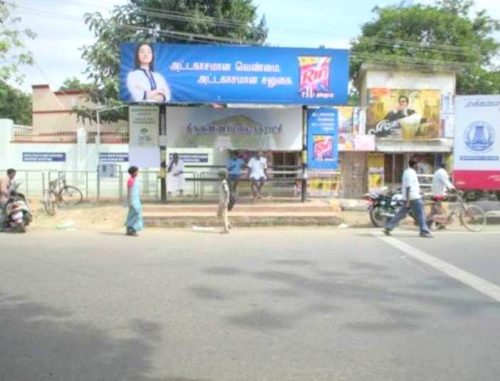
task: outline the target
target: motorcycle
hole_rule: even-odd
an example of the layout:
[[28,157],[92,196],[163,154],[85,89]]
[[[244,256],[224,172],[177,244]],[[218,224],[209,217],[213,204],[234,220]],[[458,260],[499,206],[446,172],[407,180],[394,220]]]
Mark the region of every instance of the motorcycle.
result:
[[[405,203],[401,190],[397,189],[386,193],[372,192],[365,194],[363,198],[368,201],[368,207],[370,219],[373,225],[377,227],[384,227],[387,219],[392,218]],[[416,218],[414,215],[412,210],[409,214],[416,222]]]
[[16,183],[11,190],[9,198],[5,206],[4,212],[5,214],[5,219],[3,229],[7,231],[26,233],[26,228],[32,221],[32,215],[29,203],[24,194],[17,191],[19,187],[20,183]]

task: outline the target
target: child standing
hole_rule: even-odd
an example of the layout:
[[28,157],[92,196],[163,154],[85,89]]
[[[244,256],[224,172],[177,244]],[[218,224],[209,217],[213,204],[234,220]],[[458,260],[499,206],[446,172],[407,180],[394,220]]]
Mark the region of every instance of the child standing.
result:
[[228,234],[229,232],[228,210],[228,206],[230,197],[230,193],[229,186],[227,180],[228,174],[226,170],[220,170],[218,176],[220,181],[219,190],[219,203],[218,207],[217,216],[223,224],[223,229],[222,234]]

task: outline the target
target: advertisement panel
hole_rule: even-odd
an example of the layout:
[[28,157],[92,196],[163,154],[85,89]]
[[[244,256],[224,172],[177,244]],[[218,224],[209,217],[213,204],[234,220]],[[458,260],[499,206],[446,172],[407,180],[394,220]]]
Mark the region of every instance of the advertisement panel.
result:
[[457,96],[455,100],[455,118],[453,179],[458,188],[465,189],[500,190],[500,95],[472,95],[470,96]]
[[368,89],[368,96],[367,125],[368,133],[374,135],[378,138],[384,138],[410,140],[422,140],[435,139],[441,137],[441,117],[440,113],[441,95],[440,90],[413,90],[378,88]]
[[121,47],[120,90],[120,98],[126,102],[195,103],[262,103],[308,105],[333,105],[346,104],[348,97],[348,49],[317,49],[254,47],[234,45],[156,44],[155,45],[124,43]]
[[167,147],[184,148],[215,148],[219,150],[232,149],[263,150],[298,151],[302,150],[302,108],[270,109],[238,109],[186,107],[167,107]]
[[144,168],[156,168],[160,166],[159,130],[159,107],[145,106],[129,106],[129,160],[130,164]]
[[334,108],[320,108],[318,109],[311,109],[307,110],[308,139],[307,140],[307,161],[309,169],[321,169],[332,170],[337,169],[338,165],[338,110]]

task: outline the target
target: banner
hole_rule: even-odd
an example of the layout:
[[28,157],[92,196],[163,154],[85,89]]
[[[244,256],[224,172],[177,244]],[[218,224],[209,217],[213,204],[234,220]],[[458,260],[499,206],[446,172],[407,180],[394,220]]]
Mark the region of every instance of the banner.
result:
[[302,147],[302,108],[270,109],[240,109],[185,107],[167,107],[167,146],[175,148],[215,148],[221,151],[229,149],[261,150],[300,151]]
[[338,165],[338,111],[334,108],[320,108],[307,110],[308,139],[307,140],[307,163],[309,169],[337,169]]
[[123,43],[121,47],[120,88],[120,98],[126,102],[195,103],[261,103],[307,105],[338,105],[348,103],[348,50],[340,49],[312,49],[257,47],[234,45],[156,44],[141,44]]
[[465,189],[500,190],[500,95],[472,95],[470,96],[457,96],[455,100],[455,118],[453,178],[457,188]]
[[441,95],[439,90],[413,90],[376,88],[368,90],[369,101],[367,113],[367,123],[368,133],[375,135],[378,138],[384,138],[410,140],[422,140],[435,139],[441,137],[441,124],[440,111]]
[[159,107],[147,106],[129,106],[129,145],[136,147],[157,147],[159,144]]
[[366,109],[358,107],[342,106],[344,107],[334,107],[338,110],[339,142],[339,151],[375,151],[375,135],[365,135],[366,127]]

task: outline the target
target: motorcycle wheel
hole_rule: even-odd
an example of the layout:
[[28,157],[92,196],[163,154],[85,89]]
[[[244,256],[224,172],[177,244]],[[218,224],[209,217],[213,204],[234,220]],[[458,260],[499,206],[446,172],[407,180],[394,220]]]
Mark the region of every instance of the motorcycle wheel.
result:
[[21,233],[26,233],[26,228],[23,222],[19,223],[14,229],[14,232]]
[[394,214],[394,210],[391,209],[393,208],[383,208],[379,206],[375,206],[375,207],[371,209],[369,215],[370,215],[370,219],[372,223],[375,227],[384,227],[386,222],[387,218],[384,214],[387,213]]

